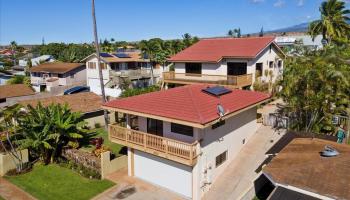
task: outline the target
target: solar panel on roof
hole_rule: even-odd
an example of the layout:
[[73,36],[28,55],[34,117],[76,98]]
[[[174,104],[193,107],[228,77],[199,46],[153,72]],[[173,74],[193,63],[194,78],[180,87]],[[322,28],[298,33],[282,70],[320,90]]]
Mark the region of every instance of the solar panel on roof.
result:
[[103,57],[112,57],[110,54],[106,53],[100,53],[100,56]]
[[215,86],[213,87],[209,87],[205,89],[202,90],[202,91],[215,96],[220,96],[231,92],[233,91],[222,86]]
[[128,54],[124,53],[117,53],[113,55],[117,56],[119,58],[130,58],[130,56]]

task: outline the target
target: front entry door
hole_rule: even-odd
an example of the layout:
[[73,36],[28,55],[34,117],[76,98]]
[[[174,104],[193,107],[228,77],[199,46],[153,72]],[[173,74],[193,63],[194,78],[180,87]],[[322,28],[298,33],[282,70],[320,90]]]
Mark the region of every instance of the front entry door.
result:
[[163,121],[158,120],[149,118],[147,118],[147,133],[152,134],[163,137]]
[[227,63],[227,75],[231,75],[235,76],[247,74],[247,63],[243,62],[242,63],[238,62],[237,63],[235,62],[231,62]]

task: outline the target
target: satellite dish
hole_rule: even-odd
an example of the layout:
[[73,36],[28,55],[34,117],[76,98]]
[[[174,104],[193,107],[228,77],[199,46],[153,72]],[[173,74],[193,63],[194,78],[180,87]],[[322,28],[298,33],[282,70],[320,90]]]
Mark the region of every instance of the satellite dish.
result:
[[217,110],[220,117],[220,120],[225,114],[225,110],[221,104],[218,104],[217,106]]
[[327,157],[333,157],[339,155],[339,152],[337,150],[330,146],[326,145],[324,149],[321,153],[322,156]]

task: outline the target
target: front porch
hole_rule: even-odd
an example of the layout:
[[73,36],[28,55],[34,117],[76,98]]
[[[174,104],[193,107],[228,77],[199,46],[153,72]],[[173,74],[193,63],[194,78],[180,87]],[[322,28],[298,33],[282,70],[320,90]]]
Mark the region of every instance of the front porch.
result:
[[113,142],[138,150],[154,155],[174,161],[188,166],[193,166],[196,164],[199,151],[199,144],[197,141],[192,143],[188,143],[164,137],[159,136],[152,134],[136,130],[130,128],[126,128],[116,124],[111,124],[113,125],[109,125],[109,139]]
[[240,88],[252,85],[252,74],[247,74],[235,76],[231,75],[219,75],[201,74],[179,73],[175,73],[174,71],[171,71],[167,72],[163,72],[163,79],[164,83],[182,84],[184,85],[200,83],[214,84],[237,88]]

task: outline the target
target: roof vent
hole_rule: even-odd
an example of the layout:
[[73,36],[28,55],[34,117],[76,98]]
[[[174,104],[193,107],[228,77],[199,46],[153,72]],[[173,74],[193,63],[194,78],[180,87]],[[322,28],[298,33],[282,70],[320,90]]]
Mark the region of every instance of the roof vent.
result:
[[326,145],[323,151],[321,152],[321,156],[326,157],[334,157],[340,154],[339,153],[335,148],[334,148],[330,146]]
[[222,86],[214,86],[212,87],[208,87],[204,89],[202,89],[202,91],[211,95],[218,97],[225,94],[230,93],[233,91]]

